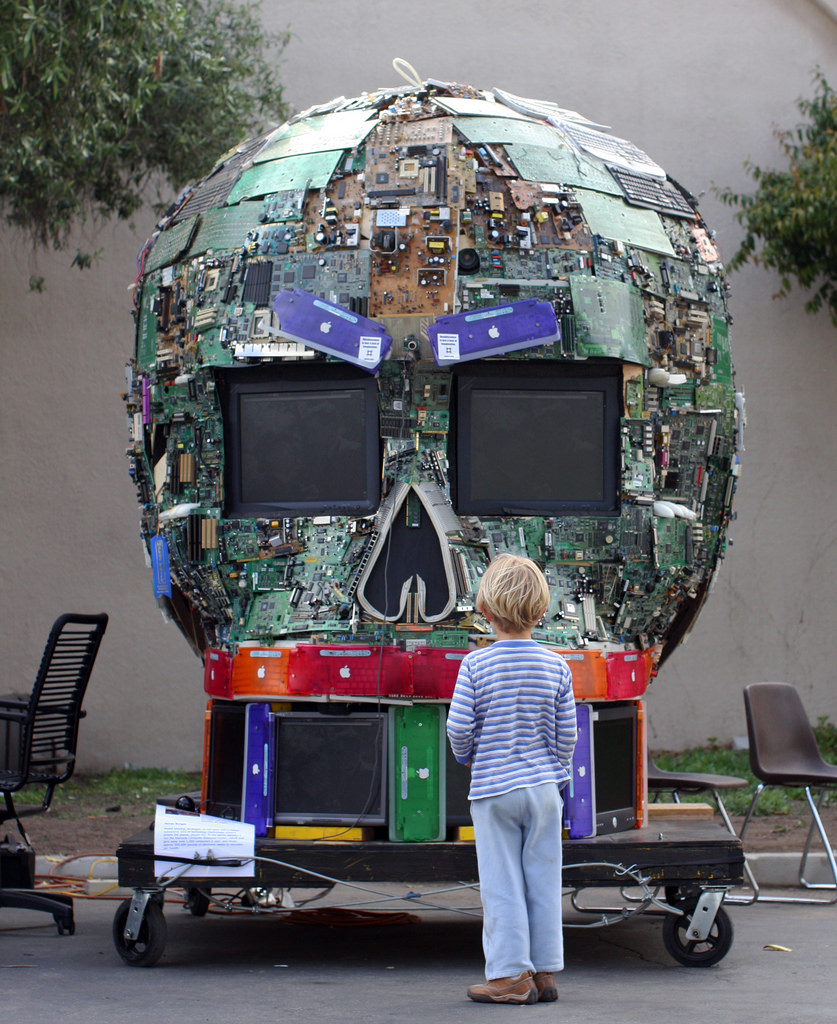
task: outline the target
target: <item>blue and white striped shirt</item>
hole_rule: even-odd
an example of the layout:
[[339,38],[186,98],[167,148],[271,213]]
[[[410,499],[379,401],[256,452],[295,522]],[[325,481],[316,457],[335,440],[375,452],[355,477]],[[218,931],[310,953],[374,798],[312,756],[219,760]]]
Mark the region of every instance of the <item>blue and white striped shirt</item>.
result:
[[531,640],[502,640],[469,653],[462,661],[449,710],[447,731],[453,753],[459,763],[473,762],[469,800],[501,795],[516,789],[556,781],[561,787],[569,780],[571,760],[577,733],[576,715],[570,670],[561,656]]

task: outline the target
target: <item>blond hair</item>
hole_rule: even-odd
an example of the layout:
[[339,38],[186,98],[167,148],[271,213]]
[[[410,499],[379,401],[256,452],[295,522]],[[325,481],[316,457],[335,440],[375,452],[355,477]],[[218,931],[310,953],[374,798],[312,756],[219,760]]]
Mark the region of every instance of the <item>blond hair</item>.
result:
[[546,612],[550,599],[549,589],[543,574],[535,562],[529,559],[513,555],[502,555],[491,562],[481,580],[476,602],[478,610],[489,615],[504,632],[520,632],[533,628]]

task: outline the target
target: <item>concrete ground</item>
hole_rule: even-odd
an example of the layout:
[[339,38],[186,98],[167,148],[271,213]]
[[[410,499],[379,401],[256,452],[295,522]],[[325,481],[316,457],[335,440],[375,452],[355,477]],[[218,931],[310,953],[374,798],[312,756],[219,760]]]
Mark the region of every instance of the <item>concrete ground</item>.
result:
[[[510,1010],[470,1002],[464,991],[481,978],[480,919],[446,910],[422,913],[420,922],[386,926],[333,927],[290,923],[270,914],[194,917],[172,899],[166,902],[167,941],[162,960],[153,968],[127,967],[116,953],[111,934],[117,900],[79,898],[75,902],[76,934],[61,937],[49,916],[18,910],[0,909],[0,1000],[4,1019],[61,1020],[65,1024],[157,1020],[191,1024],[213,1022],[302,1021],[433,1024],[454,1024],[503,1015]],[[565,929],[567,965],[559,980],[560,1002],[515,1010],[536,1021],[641,1023],[711,1021],[761,1024],[765,1021],[832,1024],[837,1003],[837,908],[764,904],[728,907],[735,935],[729,954],[712,968],[686,968],[673,961],[662,944],[660,919],[647,914],[600,929]],[[440,897],[446,907],[475,907],[475,894]],[[344,906],[356,897],[338,885],[325,902]]]

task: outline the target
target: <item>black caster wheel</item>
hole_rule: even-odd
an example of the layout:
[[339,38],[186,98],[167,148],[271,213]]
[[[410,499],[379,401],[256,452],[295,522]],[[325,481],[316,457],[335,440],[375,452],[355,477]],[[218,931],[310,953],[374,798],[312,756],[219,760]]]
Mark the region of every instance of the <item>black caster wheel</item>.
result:
[[185,891],[185,906],[194,917],[204,917],[208,911],[210,904],[209,894],[205,890],[196,888],[190,888]]
[[124,937],[124,930],[131,905],[131,900],[125,900],[118,906],[113,923],[113,939],[117,952],[128,966],[149,967],[157,963],[163,953],[167,936],[167,927],[161,905],[155,900],[149,900],[137,938],[129,940]]
[[662,937],[666,949],[670,955],[682,965],[692,967],[709,967],[719,962],[728,952],[733,942],[733,929],[731,920],[723,907],[719,907],[709,934],[704,940],[689,939],[688,930],[698,900],[691,900],[679,906],[685,912],[682,916],[668,914],[664,917]]
[[71,919],[68,920],[60,917],[58,915],[54,915],[54,919],[57,927],[58,935],[74,935],[75,931],[75,922]]

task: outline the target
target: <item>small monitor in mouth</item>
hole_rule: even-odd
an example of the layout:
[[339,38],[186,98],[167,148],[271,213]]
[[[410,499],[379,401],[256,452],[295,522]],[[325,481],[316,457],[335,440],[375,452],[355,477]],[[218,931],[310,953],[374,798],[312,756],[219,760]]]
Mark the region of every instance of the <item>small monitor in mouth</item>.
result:
[[296,712],[281,712],[276,715],[276,746],[274,823],[278,824],[363,826],[385,824],[387,812],[386,784],[387,716],[382,713],[327,714]]
[[615,702],[611,705],[597,705],[593,715],[593,744],[595,791],[596,834],[601,835],[624,831],[635,827],[637,823],[637,707],[635,703]]

